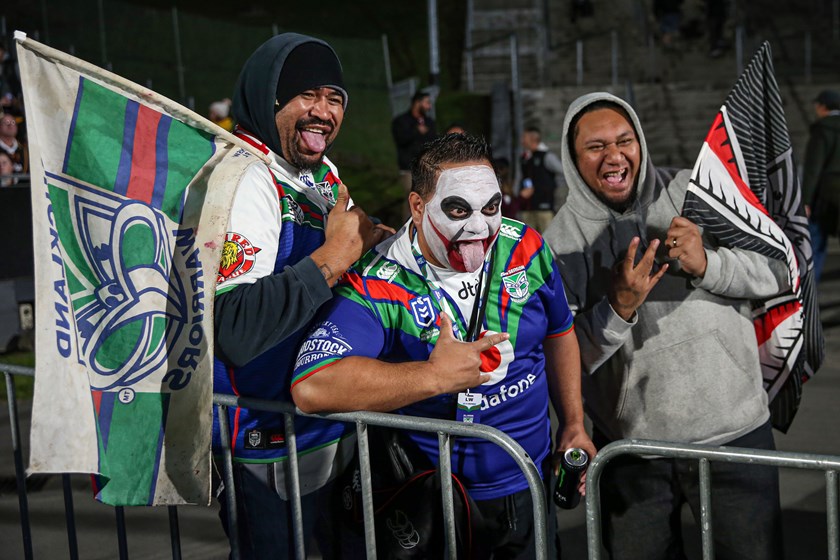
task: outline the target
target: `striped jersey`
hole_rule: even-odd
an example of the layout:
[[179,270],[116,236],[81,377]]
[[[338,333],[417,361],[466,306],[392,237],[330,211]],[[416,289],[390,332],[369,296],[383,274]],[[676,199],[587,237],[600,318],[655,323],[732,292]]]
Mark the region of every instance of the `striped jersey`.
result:
[[[567,304],[561,278],[547,245],[536,231],[521,223],[505,218],[491,253],[488,270],[481,283],[489,282],[484,319],[480,336],[495,332],[508,332],[511,338],[483,353],[481,370],[491,374],[491,380],[470,391],[481,394],[481,405],[476,415],[480,423],[502,430],[518,442],[539,467],[550,451],[549,397],[542,342],[548,337],[561,336],[573,330],[573,318]],[[345,357],[361,356],[393,362],[428,360],[439,335],[440,307],[412,252],[408,226],[364,256],[340,281],[335,298],[324,307],[299,352],[292,385],[306,382],[307,377]],[[453,471],[460,476],[476,500],[494,499],[526,489],[528,484],[517,465],[504,450],[485,440],[462,437],[453,441]],[[458,330],[466,334],[474,301],[480,297],[474,274],[464,273],[460,289],[451,277],[442,286],[446,304]],[[408,415],[455,420],[457,395],[445,394],[409,405],[396,412]],[[435,433],[410,432],[406,433],[436,465],[438,455],[438,441]]]
[[[326,157],[320,168],[311,173],[298,171],[277,157],[271,165],[252,165],[246,172],[235,198],[223,249],[218,278],[217,295],[246,284],[251,284],[262,277],[281,272],[286,267],[297,263],[321,246],[325,240],[325,220],[336,199],[339,180],[335,169]],[[231,367],[216,357],[214,365],[214,391],[233,395],[291,402],[290,379],[297,350],[309,324],[301,324],[298,331],[241,367]],[[256,463],[283,460],[287,457],[283,414],[240,408],[230,409],[231,445],[235,461]],[[314,451],[335,442],[347,432],[344,424],[302,417],[295,417],[298,452]],[[214,423],[213,445],[217,453],[220,448],[218,419]]]

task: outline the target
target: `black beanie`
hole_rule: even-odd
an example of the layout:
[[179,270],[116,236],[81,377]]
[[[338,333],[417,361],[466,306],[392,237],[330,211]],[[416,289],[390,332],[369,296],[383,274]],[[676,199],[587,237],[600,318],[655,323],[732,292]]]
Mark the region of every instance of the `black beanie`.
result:
[[306,90],[327,87],[337,90],[343,96],[343,103],[345,110],[348,102],[348,95],[344,87],[341,65],[334,51],[326,44],[315,42],[306,42],[293,49],[286,58],[279,76],[276,95],[277,103],[277,110],[282,109],[290,100]]

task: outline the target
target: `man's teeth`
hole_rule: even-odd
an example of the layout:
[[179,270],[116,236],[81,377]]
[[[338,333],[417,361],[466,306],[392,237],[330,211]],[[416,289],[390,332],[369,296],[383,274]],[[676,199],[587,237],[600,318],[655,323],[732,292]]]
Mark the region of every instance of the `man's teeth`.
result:
[[321,134],[325,134],[324,130],[309,128],[304,128],[303,130],[307,132]]

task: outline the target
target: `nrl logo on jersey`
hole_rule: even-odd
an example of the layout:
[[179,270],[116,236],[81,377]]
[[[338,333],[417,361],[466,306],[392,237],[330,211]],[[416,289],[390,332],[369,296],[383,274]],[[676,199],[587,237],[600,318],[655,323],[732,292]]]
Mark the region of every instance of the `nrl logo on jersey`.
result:
[[246,237],[237,233],[232,232],[228,232],[223,245],[221,259],[217,281],[219,283],[223,282],[247,273],[252,269],[255,263],[255,255],[262,250],[252,245]]
[[529,284],[526,271],[523,265],[501,274],[503,284],[505,289],[513,301],[517,303],[524,303],[530,297]]
[[420,328],[429,327],[434,323],[435,317],[435,310],[430,296],[426,295],[422,295],[411,300],[410,305],[412,311],[415,324]]

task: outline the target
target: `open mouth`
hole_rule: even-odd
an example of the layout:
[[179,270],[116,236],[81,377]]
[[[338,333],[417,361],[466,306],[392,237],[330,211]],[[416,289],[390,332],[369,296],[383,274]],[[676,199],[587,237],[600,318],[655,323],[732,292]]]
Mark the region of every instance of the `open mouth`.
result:
[[608,185],[613,186],[618,186],[622,185],[627,177],[629,171],[628,168],[625,168],[620,170],[607,172],[602,176],[604,180]]

